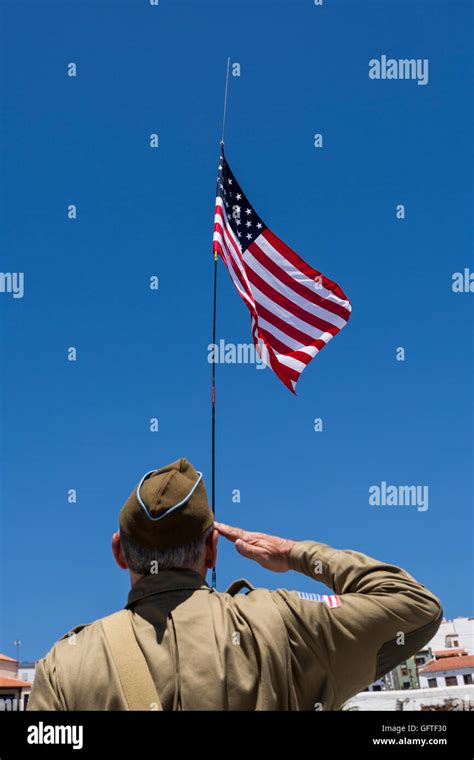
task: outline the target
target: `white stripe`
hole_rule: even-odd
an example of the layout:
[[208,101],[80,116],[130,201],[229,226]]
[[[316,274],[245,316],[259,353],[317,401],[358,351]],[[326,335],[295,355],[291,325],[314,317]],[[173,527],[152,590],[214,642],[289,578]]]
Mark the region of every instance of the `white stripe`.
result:
[[[314,339],[322,339],[323,335],[328,334],[300,319],[289,312],[277,303],[268,297],[251,283],[251,290],[257,304],[260,304],[294,328],[302,331]],[[258,313],[258,305],[257,310]]]
[[225,207],[220,197],[216,197],[216,206],[220,207],[222,211],[222,216],[216,212],[214,221],[218,223],[223,224],[228,228],[229,235],[235,244],[241,255],[242,255],[242,247],[240,243],[236,237],[229,222]]
[[301,350],[301,344],[297,342],[289,336],[284,333],[261,317],[259,315],[258,323],[259,327],[263,328],[266,332],[273,336],[286,346],[287,346],[289,351],[294,350]]
[[[242,263],[241,250],[240,244],[236,239],[230,226],[221,199],[217,197],[216,204],[220,206],[223,213],[223,217],[219,214],[215,213],[215,224],[219,225],[219,230],[214,230],[213,241],[219,241],[223,247],[229,259],[230,257],[240,273],[242,278],[248,289],[247,291],[243,291],[240,282],[237,286],[234,274],[232,277],[240,294],[246,292],[245,300],[254,307],[255,306],[249,283],[248,278]],[[239,252],[238,254],[231,243],[234,242]],[[228,265],[230,272],[230,261]]]
[[[229,223],[225,208],[223,207],[221,199],[216,199],[216,204],[221,207],[223,215],[222,217],[216,213],[215,218],[215,223],[218,224],[224,233],[224,237],[226,241],[229,255],[231,256],[250,292],[250,284],[242,262],[242,248],[238,240],[237,240]],[[236,252],[232,245],[232,241],[240,252]],[[215,231],[214,236],[219,233]]]
[[[291,350],[305,351],[305,353],[309,353],[313,351],[318,352],[316,347],[302,345],[273,325],[268,322],[259,315],[258,324],[269,333],[279,340]],[[324,333],[320,338],[324,343],[328,343],[333,336],[328,333]]]
[[315,282],[298,270],[271,245],[261,233],[253,242],[265,253],[282,269],[293,279],[306,287],[314,293],[330,300],[342,306],[350,312],[351,308],[349,301],[339,298],[321,285],[315,288]]
[[234,285],[245,302],[249,304],[255,310],[255,303],[248,293],[243,290],[240,282],[235,273],[229,260],[230,256],[229,255],[228,248],[227,244],[223,240],[221,235],[214,234],[214,241],[218,242],[222,245],[224,252],[224,259],[227,265],[228,270]]
[[[268,284],[282,295],[302,308],[314,315],[339,328],[345,327],[347,321],[309,300],[303,297],[282,282],[259,262],[252,254],[248,248],[243,255],[243,259],[246,266],[250,268]],[[319,295],[319,290],[316,292],[314,286],[312,290]]]
[[305,346],[303,347],[299,350],[307,354],[312,358],[314,358],[319,351],[319,350],[321,350],[314,346]]
[[301,374],[301,372],[305,369],[307,365],[300,361],[292,357],[281,354],[275,351],[275,356],[279,363],[283,364],[289,367],[297,372]]
[[221,232],[217,229],[214,233],[214,240],[219,239],[221,243],[225,248],[228,255],[230,257],[241,274],[244,281],[247,285],[250,292],[250,285],[248,281],[247,275],[243,267],[241,259],[236,254],[228,235],[227,228],[220,219],[219,225]]

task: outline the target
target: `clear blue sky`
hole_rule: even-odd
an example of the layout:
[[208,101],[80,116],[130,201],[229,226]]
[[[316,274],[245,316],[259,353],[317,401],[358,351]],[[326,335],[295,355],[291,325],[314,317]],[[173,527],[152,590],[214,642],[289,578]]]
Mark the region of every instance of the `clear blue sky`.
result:
[[[25,271],[25,297],[17,300],[1,293],[1,557],[2,611],[0,651],[14,655],[13,639],[22,639],[22,658],[38,658],[69,628],[109,613],[125,604],[128,582],[112,561],[109,545],[121,505],[142,473],[185,455],[210,479],[210,370],[206,350],[211,338],[212,224],[226,57],[241,63],[241,77],[230,81],[225,153],[233,170],[265,223],[316,268],[339,283],[353,303],[349,324],[303,372],[295,398],[268,369],[231,365],[217,367],[217,513],[220,520],[248,528],[358,550],[404,567],[441,597],[447,616],[472,615],[472,295],[451,292],[451,274],[472,264],[472,100],[471,4],[467,2],[359,2],[326,0],[321,8],[310,2],[166,2],[151,8],[147,2],[1,2],[1,271]],[[222,541],[218,569],[218,588],[243,575],[257,585],[323,591],[323,587],[295,574],[275,576],[241,558]],[[250,342],[249,314],[220,264],[218,336],[230,342]],[[368,488],[381,482],[429,485],[429,510],[368,506]],[[383,54],[397,58],[429,58],[429,83],[369,80],[368,61]],[[160,277],[159,292],[149,291],[148,280],[153,273]],[[324,150],[313,148],[313,133],[324,133]],[[65,218],[69,203],[77,203],[78,220]],[[395,219],[396,204],[406,204],[406,220]],[[148,432],[150,417],[159,418],[160,433]],[[160,148],[149,149],[151,132],[159,132]],[[76,346],[79,360],[67,362],[67,347]],[[66,77],[67,63],[77,63],[78,77]],[[314,417],[323,417],[324,432],[313,432]],[[406,349],[405,363],[394,360],[398,345]],[[70,488],[77,488],[77,504],[66,501]],[[232,503],[232,489],[241,489],[241,504]]]

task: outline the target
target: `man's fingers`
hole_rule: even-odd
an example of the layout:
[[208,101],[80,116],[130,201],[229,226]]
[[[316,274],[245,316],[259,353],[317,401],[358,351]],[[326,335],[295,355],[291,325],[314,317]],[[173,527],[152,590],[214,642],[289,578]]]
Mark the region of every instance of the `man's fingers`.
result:
[[241,539],[237,539],[235,543],[235,547],[240,554],[245,557],[253,560],[258,561],[262,558],[264,554],[260,548],[254,545],[247,543]]
[[231,526],[215,521],[214,525],[221,535],[234,542],[238,539],[244,540],[252,535],[248,532],[236,527]]
[[214,526],[218,531],[222,535],[230,540],[235,541],[237,538],[242,537],[243,532],[241,529],[237,528],[215,521]]

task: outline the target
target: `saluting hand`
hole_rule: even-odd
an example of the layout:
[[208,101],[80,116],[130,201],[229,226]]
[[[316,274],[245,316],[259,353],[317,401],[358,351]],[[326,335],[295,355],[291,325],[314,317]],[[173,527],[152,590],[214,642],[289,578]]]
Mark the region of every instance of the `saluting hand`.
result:
[[256,561],[265,568],[275,572],[285,572],[290,569],[289,562],[289,554],[292,547],[296,542],[291,540],[256,532],[250,532],[218,522],[214,522],[214,526],[222,536],[233,542],[238,552],[243,556]]

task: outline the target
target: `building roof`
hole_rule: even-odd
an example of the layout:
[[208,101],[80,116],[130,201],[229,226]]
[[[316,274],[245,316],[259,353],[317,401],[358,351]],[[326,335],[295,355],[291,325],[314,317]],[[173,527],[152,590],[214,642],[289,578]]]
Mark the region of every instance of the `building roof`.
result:
[[27,681],[23,681],[16,678],[4,677],[0,677],[0,688],[9,688],[7,687],[13,688],[30,687],[32,682]]
[[438,650],[433,652],[435,658],[442,658],[446,657],[463,655],[467,655],[466,649],[461,648],[448,648],[450,649]]
[[437,660],[432,660],[423,667],[419,669],[419,673],[439,672],[440,671],[464,669],[469,668],[474,668],[474,655],[469,655],[465,656],[460,656],[448,657]]
[[16,659],[0,653],[0,661],[14,662],[18,662],[17,661]]

